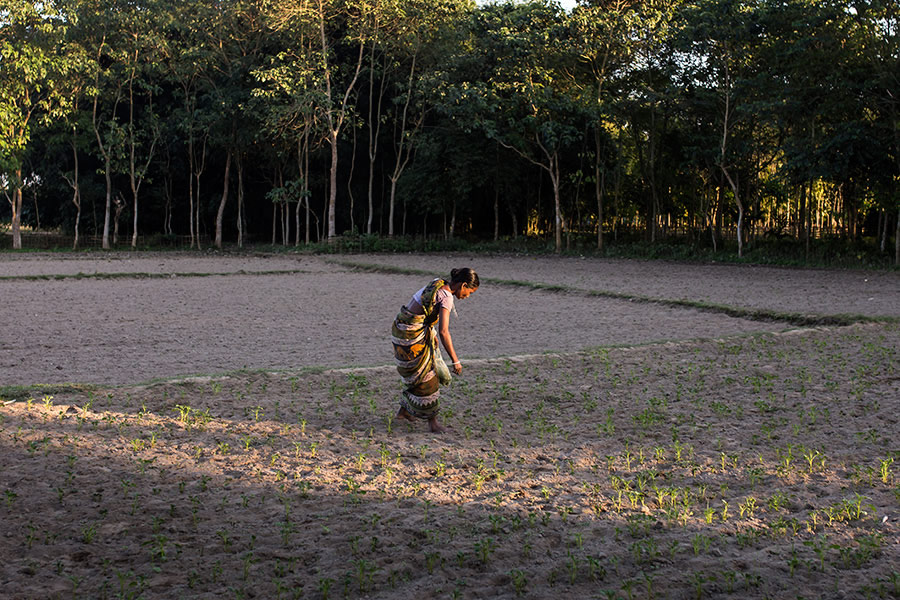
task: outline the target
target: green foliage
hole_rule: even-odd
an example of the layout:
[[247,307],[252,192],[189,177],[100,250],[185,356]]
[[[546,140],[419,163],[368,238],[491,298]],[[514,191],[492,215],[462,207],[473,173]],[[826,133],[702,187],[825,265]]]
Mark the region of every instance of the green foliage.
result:
[[[801,251],[806,264],[882,266],[900,260],[897,233],[900,150],[895,132],[900,105],[895,95],[900,17],[894,3],[872,0],[847,6],[838,2],[702,0],[690,3],[581,3],[568,13],[552,2],[515,2],[326,0],[320,4],[145,0],[120,6],[81,0],[35,3],[4,1],[0,38],[0,184],[13,210],[0,205],[0,220],[72,232],[78,217],[70,193],[78,156],[82,203],[95,206],[121,199],[120,214],[91,210],[81,225],[94,234],[122,220],[138,246],[137,229],[151,236],[190,235],[191,247],[202,247],[215,228],[216,243],[279,240],[283,246],[331,239],[324,251],[345,248],[348,229],[357,250],[453,249],[461,236],[469,244],[509,237],[514,247],[552,244],[555,251],[585,253],[612,243],[611,253],[730,260],[739,219],[741,253],[754,262],[792,263]],[[394,241],[395,234],[443,241]]]

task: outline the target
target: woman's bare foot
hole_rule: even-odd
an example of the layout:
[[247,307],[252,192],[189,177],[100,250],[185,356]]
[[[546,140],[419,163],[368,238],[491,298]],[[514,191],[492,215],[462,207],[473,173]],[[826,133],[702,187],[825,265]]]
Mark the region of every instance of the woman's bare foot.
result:
[[395,418],[399,419],[403,419],[410,422],[415,422],[415,418],[403,407],[401,406],[397,413]]
[[444,433],[446,430],[446,428],[440,425],[437,420],[436,417],[432,417],[429,422],[430,429],[432,433]]

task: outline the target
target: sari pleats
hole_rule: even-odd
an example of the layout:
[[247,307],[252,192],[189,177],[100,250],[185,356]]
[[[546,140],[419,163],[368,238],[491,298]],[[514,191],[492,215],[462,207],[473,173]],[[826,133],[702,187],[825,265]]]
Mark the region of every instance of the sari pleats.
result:
[[438,290],[445,285],[445,280],[437,279],[427,286],[421,297],[425,315],[416,315],[403,306],[393,322],[391,338],[398,372],[405,386],[400,403],[409,413],[418,418],[429,419],[437,415],[439,407],[439,379],[435,370],[436,353],[439,352],[434,326],[437,320],[435,297]]

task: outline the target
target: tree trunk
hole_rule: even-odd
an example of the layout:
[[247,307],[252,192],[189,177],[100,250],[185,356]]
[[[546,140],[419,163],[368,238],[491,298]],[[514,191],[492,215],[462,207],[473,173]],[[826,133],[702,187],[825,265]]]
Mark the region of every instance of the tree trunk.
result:
[[721,174],[720,172],[718,182],[716,188],[716,202],[715,223],[714,240],[722,240],[722,233],[724,222],[724,215],[723,196],[722,192],[723,188],[723,183]]
[[73,251],[78,248],[79,240],[80,223],[81,213],[81,202],[79,176],[79,157],[77,149],[76,131],[73,126],[73,137],[71,143],[73,152],[74,164],[73,176],[70,184],[73,189],[73,196],[72,201],[76,208],[76,215],[74,231]]
[[38,201],[37,187],[35,184],[33,191],[33,198],[35,213],[36,227],[36,231],[40,231],[41,227],[40,226],[39,210]]
[[[129,80],[129,125],[128,129],[129,151],[129,173],[133,204],[133,229],[131,245],[133,249],[137,246],[138,233],[139,189],[149,168],[155,149],[158,136],[156,128],[153,128],[152,140],[146,157],[146,161],[142,167],[137,167],[135,152],[137,144],[134,126],[134,102],[133,83],[135,76],[135,71],[133,67]],[[152,115],[152,92],[149,97],[148,105]],[[135,55],[135,65],[138,59]]]
[[560,255],[562,246],[562,221],[561,208],[560,189],[559,174],[558,155],[553,155],[551,162],[551,168],[549,171],[553,188],[555,213],[555,222],[554,226],[555,238],[555,252]]
[[188,137],[189,171],[189,220],[190,242],[190,248],[195,248],[195,230],[194,219],[195,215],[194,202],[194,175],[195,169],[194,142],[193,133],[191,132]]
[[739,189],[737,183],[732,178],[726,169],[722,166],[722,170],[730,186],[734,196],[736,205],[738,209],[737,232],[738,258],[742,257],[743,237],[742,229],[743,225],[744,207],[739,195]]
[[493,238],[495,242],[499,240],[499,186],[495,180],[495,190],[494,207],[493,205],[494,213],[494,234]]
[[230,147],[227,151],[223,180],[223,190],[217,212],[215,227],[215,245],[218,249],[222,249],[222,235],[224,212],[229,195],[230,181],[230,170],[232,158],[232,150]]
[[110,249],[110,241],[109,237],[110,233],[110,225],[112,206],[112,187],[110,171],[111,165],[111,161],[107,158],[105,162],[106,199],[105,206],[104,226],[103,230],[102,247],[104,249]]
[[371,45],[370,62],[369,93],[369,113],[368,126],[369,130],[368,151],[369,164],[368,187],[368,208],[366,234],[372,235],[372,228],[374,208],[373,192],[374,182],[375,163],[377,155],[381,121],[381,107],[384,94],[384,84],[387,68],[383,68],[378,94],[377,108],[373,108],[374,85],[374,78],[370,74],[374,74],[375,54],[376,43]]
[[[602,251],[603,247],[603,205],[605,186],[605,169],[601,168],[602,159],[601,152],[602,137],[599,123],[595,123],[594,129],[595,139],[595,191],[598,210],[597,221],[597,247],[598,251]],[[598,85],[598,99],[600,96],[600,90]]]
[[195,190],[194,188],[195,197],[194,208],[196,212],[194,220],[194,224],[196,231],[196,238],[197,250],[201,249],[200,219],[201,211],[201,206],[200,202],[201,194],[201,187],[200,183],[202,174],[205,170],[205,164],[207,152],[208,133],[203,135],[201,149],[200,161],[195,163],[196,172],[195,177]]
[[125,206],[124,198],[119,194],[115,199],[115,205],[114,228],[112,242],[113,246],[118,245],[118,239],[119,223],[122,212]]
[[134,183],[134,179],[132,176],[133,205],[133,229],[131,245],[132,249],[135,249],[137,245],[138,233],[138,189]]
[[[110,169],[111,171],[111,156],[109,151],[104,144],[100,132],[97,122],[98,102],[98,97],[95,97],[93,105],[92,116],[92,123],[99,150],[104,160],[104,171],[106,186],[105,211],[102,244],[102,249],[110,249],[109,236],[109,229],[112,204],[112,187]],[[118,97],[114,107],[118,105]]]
[[449,238],[453,239],[455,235],[456,221],[456,211],[457,207],[456,196],[452,195],[452,201],[451,218],[449,230]]
[[798,234],[798,238],[802,240],[805,236],[806,224],[805,218],[806,219],[807,201],[806,186],[804,181],[800,188],[800,193],[797,222],[799,227]]
[[239,248],[243,248],[244,242],[244,238],[243,234],[244,228],[244,197],[243,174],[243,163],[240,151],[236,157],[238,182],[237,197],[237,220],[236,224],[237,230],[237,243]]
[[352,184],[355,168],[355,161],[357,150],[357,140],[356,127],[352,126],[352,141],[351,160],[347,183],[347,190],[349,202],[350,216],[350,231],[355,233],[356,225],[355,227],[354,210],[355,200],[354,198]]
[[518,226],[517,215],[515,209],[512,204],[512,201],[508,201],[507,206],[511,217],[512,227],[513,234],[512,235],[513,240],[517,240],[518,236]]
[[309,133],[307,129],[304,136],[303,168],[302,172],[303,182],[303,191],[305,206],[305,242],[308,246],[310,242],[310,210],[309,199],[310,195],[309,180],[309,162],[308,139]]
[[373,191],[374,169],[374,160],[370,158],[369,169],[368,194],[368,207],[367,218],[366,233],[371,235],[372,231],[373,215]]
[[900,209],[898,209],[897,216],[895,231],[895,266],[900,266]]
[[304,198],[305,218],[305,244],[309,246],[310,240],[310,210],[309,201],[308,197]]
[[301,191],[301,194],[296,203],[295,212],[295,225],[294,246],[299,248],[300,244],[300,238],[301,232],[300,226],[301,222],[300,215],[301,207],[303,204],[304,199]]
[[605,169],[600,170],[599,159],[595,166],[595,187],[598,211],[597,220],[597,247],[598,251],[603,251],[603,230],[604,208],[605,182],[605,177],[606,173]]
[[411,145],[413,137],[423,122],[424,115],[416,121],[412,130],[407,136],[407,125],[410,105],[413,92],[413,86],[416,69],[418,53],[418,44],[413,54],[407,82],[406,98],[401,113],[399,132],[396,136],[397,142],[397,156],[394,169],[391,178],[391,192],[388,229],[388,235],[393,236],[393,219],[396,183],[408,164],[412,153]]
[[[388,237],[393,237],[394,233],[394,213],[396,189],[396,180],[391,176],[390,183],[389,207],[388,214]],[[405,224],[403,229],[405,233]]]
[[15,186],[11,203],[12,207],[12,222],[13,244],[13,249],[22,249],[21,222],[22,200],[22,180],[21,169],[17,169],[15,173]]
[[73,244],[73,250],[77,250],[79,243],[79,236],[81,213],[81,207],[80,190],[76,190],[73,195],[73,202],[76,206],[75,232]]
[[329,185],[328,213],[327,222],[328,226],[327,233],[329,240],[333,239],[336,235],[336,221],[335,217],[337,189],[338,161],[338,129],[331,129],[329,136],[329,143],[331,147],[331,159]]
[[200,226],[200,193],[201,189],[200,182],[200,172],[197,172],[195,179],[195,199],[194,206],[195,212],[194,223],[196,238],[196,246],[198,250],[201,250]]
[[810,185],[807,197],[806,221],[804,225],[805,233],[805,261],[806,259],[808,262],[811,233],[813,226],[813,209],[814,193],[811,185]]

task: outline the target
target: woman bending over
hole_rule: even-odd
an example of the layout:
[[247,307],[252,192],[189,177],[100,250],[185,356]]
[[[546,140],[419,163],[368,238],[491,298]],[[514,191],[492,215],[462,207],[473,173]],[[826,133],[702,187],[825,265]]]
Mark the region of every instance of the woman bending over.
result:
[[476,291],[480,284],[478,276],[471,268],[452,269],[449,279],[437,278],[414,294],[411,300],[402,308],[394,321],[392,329],[392,343],[398,371],[406,387],[402,394],[397,417],[414,422],[416,418],[427,420],[432,432],[440,433],[445,430],[437,421],[439,406],[439,384],[449,384],[450,374],[441,356],[434,329],[436,324],[442,345],[449,355],[453,372],[458,375],[462,373],[462,366],[453,344],[449,328],[450,315],[454,308],[454,298],[463,300]]

